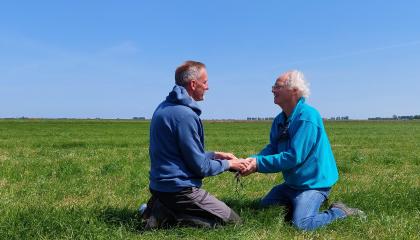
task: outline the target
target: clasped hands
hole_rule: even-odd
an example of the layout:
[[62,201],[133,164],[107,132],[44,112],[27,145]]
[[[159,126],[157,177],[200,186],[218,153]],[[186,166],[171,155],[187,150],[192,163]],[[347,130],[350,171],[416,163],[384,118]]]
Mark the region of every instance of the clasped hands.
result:
[[246,176],[253,173],[257,171],[256,159],[254,158],[238,159],[235,155],[231,153],[219,152],[215,152],[215,154],[214,158],[217,159],[221,159],[228,160],[229,162],[229,170],[232,170],[240,173],[240,175],[245,176]]

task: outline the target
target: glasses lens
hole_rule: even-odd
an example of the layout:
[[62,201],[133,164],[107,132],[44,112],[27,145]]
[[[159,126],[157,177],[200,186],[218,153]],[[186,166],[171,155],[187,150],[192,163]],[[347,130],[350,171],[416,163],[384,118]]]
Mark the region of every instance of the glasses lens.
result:
[[273,85],[272,88],[273,90],[277,90],[280,89],[285,88],[285,85]]

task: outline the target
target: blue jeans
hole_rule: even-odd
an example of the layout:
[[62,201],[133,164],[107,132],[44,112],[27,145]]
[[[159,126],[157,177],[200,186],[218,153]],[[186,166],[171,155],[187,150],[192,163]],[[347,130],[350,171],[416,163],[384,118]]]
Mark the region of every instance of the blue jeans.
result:
[[344,212],[335,208],[327,210],[323,212],[319,212],[319,209],[324,201],[327,199],[330,192],[330,188],[317,189],[299,190],[288,187],[285,183],[273,187],[270,192],[261,200],[260,205],[264,207],[272,205],[282,205],[287,206],[292,215],[291,220],[293,225],[297,228],[303,230],[313,230],[328,224],[333,221],[340,218],[345,218],[346,216]]

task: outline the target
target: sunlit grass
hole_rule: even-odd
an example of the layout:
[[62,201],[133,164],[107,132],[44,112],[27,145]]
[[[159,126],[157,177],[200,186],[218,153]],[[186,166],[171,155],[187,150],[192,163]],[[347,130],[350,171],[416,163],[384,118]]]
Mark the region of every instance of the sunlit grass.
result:
[[[368,215],[367,220],[349,219],[337,222],[313,232],[302,232],[296,230],[283,220],[284,214],[282,207],[274,207],[262,210],[257,208],[258,199],[283,179],[279,174],[255,174],[242,179],[242,186],[237,186],[230,172],[204,180],[204,188],[226,202],[242,216],[244,224],[240,226],[227,226],[212,230],[188,228],[143,231],[136,215],[137,206],[149,198],[148,185],[149,160],[148,155],[149,122],[132,121],[32,120],[0,120],[0,239],[179,239],[394,239],[420,239],[420,128],[420,121],[371,122],[367,121],[341,122],[325,122],[340,173],[340,179],[331,193],[331,201],[340,200],[364,210]],[[205,122],[206,149],[232,152],[242,158],[258,152],[267,142],[270,122]]]

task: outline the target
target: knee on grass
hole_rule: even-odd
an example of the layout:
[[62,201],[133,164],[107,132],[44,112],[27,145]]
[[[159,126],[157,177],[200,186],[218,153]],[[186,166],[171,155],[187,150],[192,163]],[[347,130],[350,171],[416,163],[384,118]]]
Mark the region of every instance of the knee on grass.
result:
[[310,231],[315,229],[314,225],[312,224],[311,223],[311,219],[305,218],[301,218],[303,219],[293,219],[292,224],[294,227],[300,230],[305,231]]

